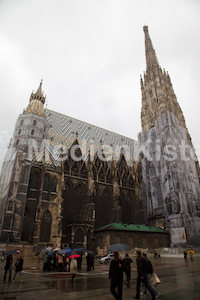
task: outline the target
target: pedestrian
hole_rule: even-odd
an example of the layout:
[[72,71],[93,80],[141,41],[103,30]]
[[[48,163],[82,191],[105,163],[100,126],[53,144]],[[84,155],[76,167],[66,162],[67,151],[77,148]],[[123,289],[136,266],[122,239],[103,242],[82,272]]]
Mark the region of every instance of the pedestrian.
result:
[[137,270],[138,274],[137,279],[136,296],[135,295],[134,299],[139,299],[140,297],[140,288],[141,282],[144,282],[146,289],[148,289],[152,297],[152,300],[155,300],[156,296],[156,294],[149,283],[147,279],[147,267],[146,262],[141,256],[141,251],[139,250],[136,251],[137,259],[136,257]]
[[43,256],[42,261],[43,259],[43,271],[47,271],[48,269],[48,255],[46,252]]
[[58,271],[61,272],[62,272],[63,266],[63,257],[60,253],[58,256]]
[[11,278],[12,266],[13,258],[12,260],[12,255],[8,255],[6,258],[6,262],[5,266],[4,270],[5,268],[4,279],[4,284],[6,281],[7,272],[9,271],[9,277],[8,281],[11,282]]
[[[114,252],[114,258],[111,262],[110,264],[109,277],[110,281],[111,279],[110,289],[111,293],[114,297],[114,298],[118,300],[122,300],[122,293],[123,275],[123,269],[124,271],[123,265],[123,261],[119,258],[119,254],[118,252]],[[117,287],[117,291],[116,293],[116,289]]]
[[73,283],[76,274],[77,272],[77,262],[75,258],[73,257],[71,260],[71,267],[70,265],[72,276],[71,280]]
[[[153,267],[151,262],[147,257],[146,253],[142,253],[142,257],[146,262],[146,269],[148,285],[152,287],[150,288],[155,291],[153,292],[155,293],[157,298],[158,298],[160,294],[155,288],[155,287],[152,286],[150,279],[153,273]],[[143,294],[144,295],[146,295],[146,286]]]
[[77,261],[78,273],[81,269],[82,259],[82,255],[81,253],[80,257],[77,258]]
[[15,273],[13,278],[13,282],[15,282],[15,278],[18,272],[19,272],[20,276],[20,282],[23,283],[23,272],[22,274],[23,268],[23,255],[20,255],[20,256],[19,260],[18,258],[15,264]]
[[36,256],[37,254],[37,269],[40,270],[41,259],[41,255],[40,251],[38,252],[37,252]]
[[184,259],[187,260],[187,252],[185,251],[183,252],[184,256]]
[[189,255],[192,262],[193,260],[193,252],[191,251],[190,250]]
[[123,260],[123,265],[124,269],[127,279],[126,284],[128,289],[130,286],[130,281],[131,269],[131,265],[129,265],[133,262],[132,259],[128,256],[130,255],[126,254],[124,259]]

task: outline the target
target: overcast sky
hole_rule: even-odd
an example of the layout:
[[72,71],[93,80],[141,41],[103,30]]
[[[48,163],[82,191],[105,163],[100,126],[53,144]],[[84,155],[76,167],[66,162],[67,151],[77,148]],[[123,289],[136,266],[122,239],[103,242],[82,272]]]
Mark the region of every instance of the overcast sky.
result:
[[0,161],[2,161],[10,138],[13,133],[16,120],[18,116],[28,104],[31,91],[37,89],[42,78],[43,88],[46,95],[48,108],[126,136],[135,139],[141,130],[140,112],[141,108],[140,76],[145,70],[145,55],[143,25],[148,25],[151,38],[161,67],[169,72],[176,96],[184,114],[188,128],[195,146],[200,146],[200,99],[199,95],[200,79],[200,0],[58,0],[0,0],[0,89],[1,107],[0,130]]

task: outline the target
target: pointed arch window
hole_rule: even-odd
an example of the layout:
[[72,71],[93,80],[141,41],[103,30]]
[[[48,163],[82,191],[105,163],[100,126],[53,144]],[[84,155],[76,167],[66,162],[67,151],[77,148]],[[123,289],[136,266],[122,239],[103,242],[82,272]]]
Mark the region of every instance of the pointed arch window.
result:
[[40,242],[49,242],[50,240],[51,229],[52,219],[51,213],[50,213],[48,209],[43,215],[41,224],[40,235]]
[[111,172],[111,170],[109,169],[106,176],[106,182],[108,183],[112,183],[112,179],[113,179]]
[[34,130],[32,129],[31,131],[31,135],[34,135]]
[[79,174],[78,163],[75,161],[72,167],[71,171],[71,175],[74,176],[78,176]]
[[57,183],[57,179],[55,176],[52,181],[51,191],[54,192],[56,192]]
[[18,134],[21,134],[21,129],[19,129]]
[[21,119],[20,126],[23,125],[24,120],[22,120]]
[[34,172],[31,177],[31,189],[36,189],[36,191],[39,187],[39,176],[37,172]]
[[99,171],[98,180],[102,182],[106,181],[105,180],[105,175],[103,169],[103,167],[101,167]]
[[85,162],[84,161],[81,167],[80,173],[82,176],[80,177],[87,178],[87,171]]
[[36,126],[37,123],[35,119],[33,122],[33,126]]
[[43,190],[44,191],[48,191],[49,187],[49,177],[46,173],[44,176]]

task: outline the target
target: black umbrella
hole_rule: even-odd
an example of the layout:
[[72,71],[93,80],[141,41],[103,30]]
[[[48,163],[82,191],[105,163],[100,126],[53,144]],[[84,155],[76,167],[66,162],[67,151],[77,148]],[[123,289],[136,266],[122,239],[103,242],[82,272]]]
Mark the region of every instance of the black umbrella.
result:
[[128,251],[132,249],[128,246],[124,244],[120,244],[120,243],[118,244],[114,244],[110,246],[112,247],[109,247],[107,251],[110,252],[115,252],[124,251]]
[[6,251],[4,255],[9,256],[7,255],[18,254],[19,252],[19,250],[10,250]]

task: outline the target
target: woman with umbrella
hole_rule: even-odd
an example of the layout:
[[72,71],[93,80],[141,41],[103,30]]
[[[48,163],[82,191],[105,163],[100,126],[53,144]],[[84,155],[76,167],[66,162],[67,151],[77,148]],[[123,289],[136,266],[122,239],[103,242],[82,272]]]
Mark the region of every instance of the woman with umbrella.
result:
[[194,251],[193,250],[189,250],[188,253],[190,257],[191,261],[193,261],[193,257]]
[[70,267],[72,275],[71,281],[73,282],[76,274],[77,272],[77,262],[75,258],[77,258],[81,256],[76,254],[74,255],[72,255],[68,258],[71,259]]

